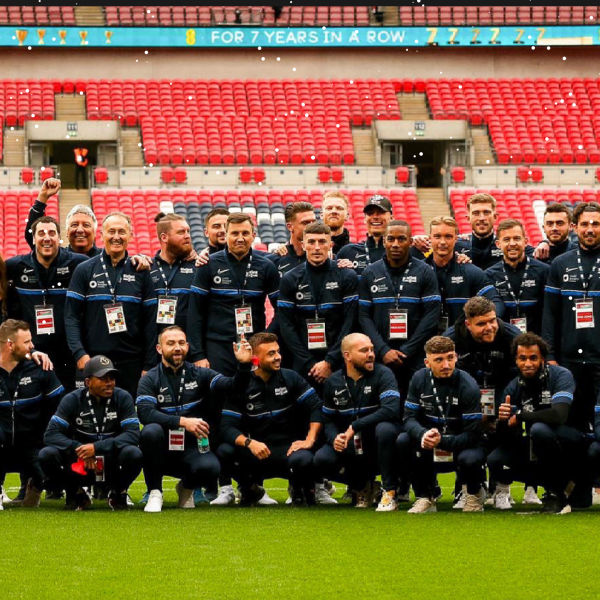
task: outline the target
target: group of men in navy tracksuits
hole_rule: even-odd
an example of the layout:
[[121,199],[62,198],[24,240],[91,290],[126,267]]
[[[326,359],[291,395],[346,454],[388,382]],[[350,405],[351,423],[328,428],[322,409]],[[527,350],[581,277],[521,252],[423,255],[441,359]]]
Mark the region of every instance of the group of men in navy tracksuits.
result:
[[[443,216],[431,220],[429,236],[413,236],[409,223],[394,219],[390,199],[375,194],[364,205],[367,240],[352,245],[344,225],[349,212],[346,198],[337,191],[324,195],[321,222],[308,202],[289,203],[284,214],[291,241],[270,254],[251,248],[257,235],[251,215],[214,209],[205,218],[209,247],[197,255],[192,246],[189,226],[182,215],[160,213],[155,220],[160,249],[152,259],[126,251],[133,236],[130,216],[114,211],[101,223],[102,251],[95,246],[97,219],[87,206],[74,207],[66,221],[69,248],[62,248],[59,222],[45,215],[47,200],[60,190],[60,180],[46,180],[31,211],[26,234],[33,252],[6,260],[7,285],[3,296],[4,322],[0,327],[0,477],[16,470],[24,486],[13,502],[3,493],[4,504],[38,506],[44,487],[48,498],[66,493],[67,507],[82,511],[91,505],[90,488],[104,490],[113,510],[130,506],[129,488],[143,468],[146,487],[145,512],[162,511],[164,475],[177,477],[178,507],[193,508],[196,503],[259,505],[277,504],[264,489],[264,480],[277,476],[289,480],[289,503],[296,505],[334,504],[332,480],[345,482],[355,507],[392,511],[416,493],[411,513],[434,512],[441,492],[438,473],[456,471],[455,508],[480,513],[486,503],[505,511],[512,507],[511,483],[525,483],[524,503],[544,505],[544,510],[563,513],[594,503],[600,474],[599,402],[600,372],[595,321],[600,292],[600,205],[583,203],[573,211],[560,204],[549,205],[543,220],[546,240],[533,249],[519,220],[498,221],[494,197],[476,193],[466,204],[473,233],[460,237],[455,219]],[[538,485],[547,492],[540,501]]]

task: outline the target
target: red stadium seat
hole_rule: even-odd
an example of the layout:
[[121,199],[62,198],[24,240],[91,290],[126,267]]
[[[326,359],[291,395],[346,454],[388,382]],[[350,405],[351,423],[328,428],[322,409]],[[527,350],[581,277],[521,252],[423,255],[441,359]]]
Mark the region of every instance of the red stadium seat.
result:
[[51,167],[41,167],[40,172],[40,180],[43,182],[50,178],[54,177],[54,169]]
[[462,167],[452,167],[450,173],[451,171],[451,177],[453,182],[456,183],[464,183],[465,181],[465,169]]
[[32,168],[28,167],[22,167],[20,175],[21,183],[27,185],[31,185],[34,181],[34,171]]
[[94,170],[94,180],[96,185],[103,185],[108,183],[108,170],[104,167],[96,167]]
[[174,181],[175,173],[174,169],[171,167],[163,167],[161,170],[161,179],[163,183],[168,184],[172,183]]

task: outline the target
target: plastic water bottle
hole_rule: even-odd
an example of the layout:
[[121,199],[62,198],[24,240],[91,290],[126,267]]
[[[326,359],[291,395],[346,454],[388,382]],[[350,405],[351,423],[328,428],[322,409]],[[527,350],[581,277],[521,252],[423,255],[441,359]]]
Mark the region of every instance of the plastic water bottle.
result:
[[354,435],[354,446],[356,455],[363,455],[362,434],[361,432],[356,432]]
[[206,453],[210,451],[210,446],[208,437],[201,437],[199,438],[198,439],[198,449],[201,454],[202,454]]

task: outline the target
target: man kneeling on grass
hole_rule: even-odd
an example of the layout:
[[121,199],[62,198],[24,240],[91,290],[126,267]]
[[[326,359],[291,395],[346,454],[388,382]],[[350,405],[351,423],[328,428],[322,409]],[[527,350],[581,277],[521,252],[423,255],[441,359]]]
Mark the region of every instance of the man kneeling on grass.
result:
[[483,512],[483,492],[481,484],[481,475],[486,455],[482,447],[480,392],[475,380],[465,372],[455,368],[457,358],[454,343],[446,337],[434,336],[425,345],[425,368],[418,371],[411,381],[405,405],[404,424],[406,431],[398,436],[397,443],[401,462],[412,464],[412,480],[417,500],[408,513],[436,512],[436,472],[456,471],[467,485],[467,495],[463,512]]
[[83,370],[86,387],[65,395],[50,422],[44,436],[45,447],[40,451],[39,460],[45,475],[60,483],[66,491],[66,509],[85,510],[91,505],[91,499],[84,486],[106,481],[109,487],[109,505],[114,510],[128,508],[127,489],[138,476],[142,468],[142,453],[138,446],[140,438],[140,425],[131,395],[123,389],[115,387],[115,376],[118,372],[109,358],[99,355],[89,360]]
[[375,475],[381,472],[383,494],[377,510],[381,512],[397,510],[398,477],[394,452],[394,442],[400,430],[399,417],[400,396],[395,376],[389,368],[375,362],[375,350],[371,339],[366,335],[356,333],[346,336],[342,341],[341,348],[345,366],[331,375],[325,382],[323,411],[325,419],[325,430],[326,444],[315,454],[315,470],[318,476],[336,480],[340,479],[342,469],[350,490],[357,490],[355,508],[366,508],[372,506]]
[[[575,471],[581,471],[586,462],[585,457],[587,446],[583,432],[567,424],[576,384],[571,373],[565,368],[546,362],[548,347],[542,338],[532,333],[524,333],[514,339],[513,349],[519,374],[504,390],[505,402],[498,407],[497,446],[488,456],[489,476],[498,482],[495,498],[495,507],[505,511],[511,508],[509,500],[510,484],[515,480],[525,481],[529,479],[536,480],[546,488],[543,512],[570,512],[569,501],[565,494],[569,481],[574,480],[582,484],[586,474],[575,475]],[[591,494],[591,480],[588,488]]]
[[[260,484],[264,478],[282,477],[289,480],[293,504],[302,506],[318,503],[335,503],[320,484],[317,497],[315,497],[315,481],[313,469],[313,450],[322,426],[321,400],[310,385],[294,371],[282,368],[277,335],[269,333],[257,333],[249,340],[252,350],[258,361],[258,365],[245,392],[227,401],[222,413],[221,430],[223,442],[216,452],[224,468],[231,468],[238,483],[241,496],[240,505],[264,504],[265,489]],[[269,504],[277,504],[271,498]]]

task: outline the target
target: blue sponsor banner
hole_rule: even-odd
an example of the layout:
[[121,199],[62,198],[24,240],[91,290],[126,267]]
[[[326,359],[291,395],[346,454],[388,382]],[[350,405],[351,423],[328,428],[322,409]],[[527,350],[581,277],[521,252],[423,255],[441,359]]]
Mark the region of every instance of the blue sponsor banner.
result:
[[459,47],[471,47],[494,46],[498,47],[541,46],[575,46],[600,44],[600,29],[595,26],[555,26],[487,27],[378,27],[264,28],[240,27],[194,28],[90,27],[86,28],[78,27],[0,27],[0,46],[43,47],[127,47],[150,48],[195,47],[239,48],[258,47],[264,48],[355,47],[421,47],[431,45]]

